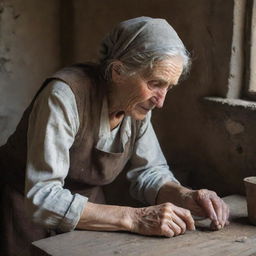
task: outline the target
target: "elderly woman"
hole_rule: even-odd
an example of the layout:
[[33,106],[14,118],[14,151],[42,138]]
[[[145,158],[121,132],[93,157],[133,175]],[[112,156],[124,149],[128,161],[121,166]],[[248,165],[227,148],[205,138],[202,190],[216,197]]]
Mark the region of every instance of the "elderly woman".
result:
[[[173,86],[177,85],[180,77],[188,71],[190,61],[187,51],[175,31],[165,20],[141,17],[122,22],[106,37],[102,44],[102,57],[99,64],[81,64],[62,69],[46,80],[26,111],[14,134],[10,137],[6,145],[1,147],[1,170],[6,179],[2,195],[4,199],[0,210],[4,210],[2,217],[4,241],[7,246],[5,254],[21,254],[22,250],[28,246],[31,241],[45,237],[57,232],[67,232],[75,229],[98,230],[123,230],[141,234],[171,237],[182,234],[187,230],[195,230],[194,221],[191,214],[211,218],[213,229],[220,229],[228,223],[228,208],[215,192],[207,190],[191,190],[179,184],[168,167],[159,145],[150,120],[152,110],[163,106],[166,94]],[[137,199],[151,206],[140,208],[106,205],[101,186],[111,183],[125,167],[129,169],[127,176],[131,183],[130,192]]]

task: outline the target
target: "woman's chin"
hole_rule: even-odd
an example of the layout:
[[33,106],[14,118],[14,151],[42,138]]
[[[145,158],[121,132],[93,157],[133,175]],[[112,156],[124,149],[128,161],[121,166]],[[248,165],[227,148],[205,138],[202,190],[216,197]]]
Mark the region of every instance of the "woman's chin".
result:
[[141,120],[145,119],[145,118],[148,113],[148,111],[139,111],[135,110],[131,112],[130,115],[133,119],[137,120]]

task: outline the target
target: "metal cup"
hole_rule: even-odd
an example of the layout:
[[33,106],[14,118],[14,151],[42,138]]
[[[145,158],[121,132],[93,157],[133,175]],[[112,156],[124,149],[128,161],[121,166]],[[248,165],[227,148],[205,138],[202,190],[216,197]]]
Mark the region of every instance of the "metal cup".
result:
[[247,207],[248,213],[248,218],[251,224],[256,225],[256,176],[250,176],[252,177],[248,177],[244,178],[244,182],[246,190]]

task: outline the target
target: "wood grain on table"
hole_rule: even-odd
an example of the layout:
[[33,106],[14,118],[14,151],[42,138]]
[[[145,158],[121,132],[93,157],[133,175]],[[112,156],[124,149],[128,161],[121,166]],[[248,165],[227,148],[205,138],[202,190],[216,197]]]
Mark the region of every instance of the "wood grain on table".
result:
[[234,195],[223,198],[229,206],[231,214],[230,225],[218,231],[209,231],[209,220],[203,220],[196,223],[197,231],[188,231],[183,235],[172,238],[156,237],[150,237],[134,234],[122,232],[107,232],[85,231],[74,231],[48,238],[37,241],[32,243],[32,255],[41,256],[45,255],[62,256],[84,256],[88,255],[103,256],[117,255],[118,256],[150,256],[159,255],[163,256],[167,255],[174,256],[205,256],[256,256],[256,226],[250,225],[247,219],[246,197]]

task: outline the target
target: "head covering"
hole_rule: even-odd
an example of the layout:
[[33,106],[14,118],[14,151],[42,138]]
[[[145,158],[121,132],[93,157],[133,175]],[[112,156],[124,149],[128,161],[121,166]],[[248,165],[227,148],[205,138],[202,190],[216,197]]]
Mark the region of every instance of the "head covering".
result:
[[118,24],[106,37],[103,41],[101,45],[102,46],[101,53],[101,61],[109,59],[122,59],[127,57],[131,57],[141,52],[145,53],[146,52],[156,51],[162,49],[179,48],[185,50],[185,48],[181,40],[175,31],[169,23],[165,19],[145,17],[139,17],[124,21]]

